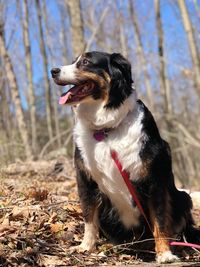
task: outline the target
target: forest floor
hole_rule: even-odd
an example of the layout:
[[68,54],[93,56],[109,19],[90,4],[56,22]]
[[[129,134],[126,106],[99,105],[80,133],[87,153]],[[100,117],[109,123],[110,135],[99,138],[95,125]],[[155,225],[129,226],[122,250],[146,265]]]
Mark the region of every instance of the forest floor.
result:
[[[92,254],[84,253],[70,253],[68,249],[72,246],[79,244],[83,236],[83,222],[81,209],[78,200],[73,162],[61,157],[58,161],[22,162],[15,163],[0,171],[0,266],[68,266],[111,266],[115,265],[122,266],[161,266],[155,263],[155,252],[151,249],[146,249],[135,242],[134,248],[130,249],[129,245],[114,246],[101,239],[97,245],[97,249]],[[181,259],[180,263],[172,264],[169,266],[200,266],[200,252],[195,252],[191,249],[186,250],[181,248],[177,252]],[[194,209],[193,213],[197,225],[200,226],[200,211]]]

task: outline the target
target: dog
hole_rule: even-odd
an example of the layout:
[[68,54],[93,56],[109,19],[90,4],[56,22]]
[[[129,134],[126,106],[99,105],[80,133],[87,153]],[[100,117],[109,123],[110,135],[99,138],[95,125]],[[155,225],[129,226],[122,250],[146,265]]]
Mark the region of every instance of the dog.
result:
[[[51,73],[55,83],[62,86],[74,85],[60,97],[59,104],[74,106],[76,119],[74,131],[74,138],[76,146],[75,153],[75,164],[77,176],[78,191],[82,208],[85,225],[83,241],[76,249],[80,251],[93,251],[100,231],[113,242],[119,244],[136,240],[140,237],[153,237],[155,241],[156,258],[158,263],[174,262],[180,259],[170,251],[169,240],[184,234],[188,241],[200,242],[199,231],[195,228],[193,219],[191,214],[192,204],[191,198],[187,193],[177,190],[174,181],[170,148],[167,142],[162,139],[154,119],[151,113],[141,100],[137,99],[131,72],[131,65],[120,53],[107,53],[94,51],[82,54],[70,65],[52,69]],[[129,174],[129,178],[136,191],[140,202],[150,225],[151,230],[134,201],[114,161],[111,157],[111,150],[116,151],[119,160],[124,170]]]

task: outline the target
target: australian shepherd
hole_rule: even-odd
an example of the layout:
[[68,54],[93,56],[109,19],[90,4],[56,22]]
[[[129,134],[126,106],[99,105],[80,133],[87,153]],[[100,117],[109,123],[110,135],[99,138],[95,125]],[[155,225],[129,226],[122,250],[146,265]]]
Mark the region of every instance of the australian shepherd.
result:
[[[194,222],[191,214],[192,202],[188,194],[180,191],[175,187],[173,175],[170,148],[167,142],[162,139],[154,119],[151,113],[141,100],[137,99],[137,97],[132,78],[130,63],[119,53],[110,54],[96,51],[82,54],[70,65],[53,68],[51,72],[55,83],[62,86],[71,85],[74,86],[61,96],[59,103],[75,106],[76,121],[74,131],[74,140],[76,145],[75,154],[75,161],[78,189],[85,225],[85,229],[83,241],[76,249],[80,251],[92,251],[95,247],[99,231],[112,241],[116,243],[130,242],[140,237],[153,237],[155,241],[156,258],[158,263],[174,262],[179,258],[170,251],[169,239],[184,235],[188,241],[200,242],[199,234],[196,234],[198,230],[194,228]],[[139,200],[150,225],[149,227],[132,197],[124,181],[120,172],[111,156],[111,150],[116,152],[123,169],[129,174],[129,178],[137,193]]]

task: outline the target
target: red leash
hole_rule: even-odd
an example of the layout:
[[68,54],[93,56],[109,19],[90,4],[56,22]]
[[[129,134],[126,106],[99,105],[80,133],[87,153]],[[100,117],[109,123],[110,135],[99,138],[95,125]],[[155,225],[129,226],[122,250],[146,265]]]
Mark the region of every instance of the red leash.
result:
[[131,183],[129,179],[129,174],[125,171],[127,170],[123,170],[121,163],[118,158],[117,152],[113,150],[112,152],[111,150],[111,156],[115,163],[117,167],[120,172],[121,176],[123,177],[124,181],[125,182],[130,193],[138,208],[143,216],[149,227],[152,232],[152,230],[150,224],[147,218],[140,202],[137,196],[137,194],[134,187]]
[[168,244],[171,246],[184,246],[193,248],[200,249],[200,245],[196,244],[194,244],[186,242],[181,242],[173,241]]
[[[145,220],[151,231],[152,233],[152,230],[149,222],[145,214],[141,204],[137,196],[136,190],[135,189],[131,182],[130,183],[129,174],[125,171],[127,170],[123,170],[122,165],[118,158],[117,152],[113,150],[111,152],[111,156],[115,163],[120,173],[124,180],[131,195],[137,206],[139,210],[143,216]],[[200,245],[184,242],[177,242],[173,241],[168,243],[171,246],[186,246],[188,247],[200,249]]]

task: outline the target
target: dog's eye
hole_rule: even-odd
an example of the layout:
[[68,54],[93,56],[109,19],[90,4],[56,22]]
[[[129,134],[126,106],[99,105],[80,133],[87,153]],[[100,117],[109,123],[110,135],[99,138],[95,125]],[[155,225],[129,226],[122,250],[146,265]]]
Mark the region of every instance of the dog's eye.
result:
[[85,57],[82,62],[84,64],[82,65],[86,65],[90,63],[89,62]]

